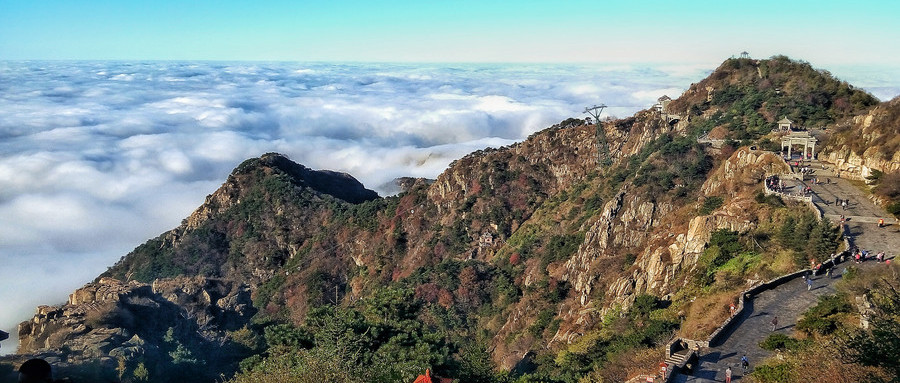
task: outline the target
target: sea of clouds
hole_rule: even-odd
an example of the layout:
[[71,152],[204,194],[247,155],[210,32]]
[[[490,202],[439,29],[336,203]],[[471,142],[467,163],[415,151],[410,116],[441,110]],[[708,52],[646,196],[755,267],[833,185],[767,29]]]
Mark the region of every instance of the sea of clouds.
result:
[[[0,317],[0,329],[12,332],[18,322],[27,319],[37,304],[60,304],[69,292],[89,281],[140,243],[174,227],[222,183],[233,168],[246,159],[275,151],[309,167],[347,172],[383,195],[390,193],[389,182],[399,176],[436,177],[451,161],[477,149],[507,145],[569,117],[583,117],[584,107],[603,102],[608,105],[607,114],[623,117],[650,106],[664,93],[675,98],[692,83],[704,78],[716,65],[492,65],[168,62],[0,62]],[[880,80],[874,87],[890,94],[897,86]],[[14,347],[8,340],[1,351],[11,352]]]

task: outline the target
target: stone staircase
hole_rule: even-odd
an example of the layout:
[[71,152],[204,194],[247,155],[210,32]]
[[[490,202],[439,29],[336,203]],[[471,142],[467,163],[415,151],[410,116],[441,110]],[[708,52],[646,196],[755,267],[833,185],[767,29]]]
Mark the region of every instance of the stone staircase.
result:
[[668,366],[684,366],[687,362],[692,353],[692,350],[682,350],[672,354],[668,357],[667,357],[665,361]]

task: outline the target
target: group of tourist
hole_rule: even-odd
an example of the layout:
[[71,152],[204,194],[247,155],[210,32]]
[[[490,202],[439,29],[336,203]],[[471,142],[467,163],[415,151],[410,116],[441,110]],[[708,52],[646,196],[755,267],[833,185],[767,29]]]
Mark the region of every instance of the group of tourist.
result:
[[873,255],[873,252],[865,250],[855,249],[851,252],[853,258],[857,264],[870,260],[874,260],[879,263],[883,262],[887,264],[891,264],[891,259],[887,259],[884,251],[879,252]]
[[806,165],[807,166],[801,166],[799,162],[797,166],[799,168],[799,172],[803,175],[809,175],[813,174],[814,171],[813,170],[810,166]]
[[842,199],[838,197],[835,197],[835,206],[841,206],[842,208],[842,210],[846,210],[848,206],[849,202],[849,199]]
[[773,175],[766,178],[765,183],[767,189],[771,191],[775,192],[784,193],[784,182],[777,175]]

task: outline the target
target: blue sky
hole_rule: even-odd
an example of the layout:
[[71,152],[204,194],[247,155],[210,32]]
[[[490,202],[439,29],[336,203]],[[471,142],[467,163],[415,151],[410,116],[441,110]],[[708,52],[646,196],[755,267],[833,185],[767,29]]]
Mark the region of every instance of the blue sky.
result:
[[863,63],[890,64],[900,62],[900,30],[895,23],[900,11],[900,1],[766,1],[742,2],[718,1],[405,1],[168,1],[14,1],[0,0],[0,59],[245,60],[439,62],[716,62],[746,49],[756,58],[784,53],[819,65]]

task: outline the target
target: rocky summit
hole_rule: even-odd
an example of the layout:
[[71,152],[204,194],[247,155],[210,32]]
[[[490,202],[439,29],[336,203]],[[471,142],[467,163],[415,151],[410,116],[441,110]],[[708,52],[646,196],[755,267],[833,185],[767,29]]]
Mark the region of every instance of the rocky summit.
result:
[[[62,307],[41,306],[34,317],[19,326],[20,349],[7,362],[40,355],[73,378],[146,381],[215,381],[222,376],[235,382],[284,381],[411,382],[426,369],[465,382],[531,382],[622,381],[654,367],[664,359],[663,346],[674,337],[709,337],[729,316],[728,306],[748,287],[807,266],[810,257],[821,260],[839,249],[841,233],[832,223],[820,219],[803,199],[763,192],[773,176],[795,177],[798,159],[785,160],[780,140],[793,130],[809,132],[823,143],[822,159],[855,177],[897,172],[893,123],[898,102],[879,103],[874,97],[804,63],[777,56],[767,60],[730,59],[675,100],[661,96],[660,104],[627,118],[596,122],[570,118],[507,147],[477,151],[457,160],[434,180],[403,179],[395,196],[380,197],[347,174],[312,170],[274,152],[244,162],[181,225],[137,247],[95,280],[74,292]],[[783,118],[799,125],[786,131],[778,126]],[[889,205],[894,197],[886,193],[880,203]]]

